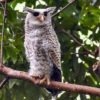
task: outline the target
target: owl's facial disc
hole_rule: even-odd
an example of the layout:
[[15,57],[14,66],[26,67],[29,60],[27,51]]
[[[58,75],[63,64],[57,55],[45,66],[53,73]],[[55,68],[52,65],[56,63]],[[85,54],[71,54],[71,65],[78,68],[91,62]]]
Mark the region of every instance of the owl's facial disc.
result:
[[41,13],[36,11],[34,12],[33,13],[34,17],[37,17],[35,18],[41,22],[45,21],[46,17],[47,17],[48,13],[47,11]]

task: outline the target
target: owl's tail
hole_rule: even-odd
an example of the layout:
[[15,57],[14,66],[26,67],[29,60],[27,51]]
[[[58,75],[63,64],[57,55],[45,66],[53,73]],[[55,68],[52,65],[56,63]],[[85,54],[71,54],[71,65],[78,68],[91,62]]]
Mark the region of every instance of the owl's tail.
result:
[[[53,72],[51,78],[51,80],[56,81],[62,82],[60,81],[62,81],[61,74],[61,70],[56,67],[56,65],[54,65],[53,68]],[[56,100],[57,96],[57,94],[61,91],[58,90],[47,88],[48,91],[51,92],[52,96],[52,100]]]

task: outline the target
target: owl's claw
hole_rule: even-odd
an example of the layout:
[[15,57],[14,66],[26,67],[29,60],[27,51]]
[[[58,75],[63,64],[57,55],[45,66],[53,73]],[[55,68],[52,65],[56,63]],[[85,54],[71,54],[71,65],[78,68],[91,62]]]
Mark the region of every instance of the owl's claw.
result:
[[36,79],[40,79],[40,84],[46,82],[49,86],[50,82],[50,77],[47,75],[42,75],[38,76],[34,75],[31,73],[29,73],[30,76]]
[[40,81],[40,83],[44,83],[45,81],[49,86],[50,82],[50,77],[47,75],[45,75]]

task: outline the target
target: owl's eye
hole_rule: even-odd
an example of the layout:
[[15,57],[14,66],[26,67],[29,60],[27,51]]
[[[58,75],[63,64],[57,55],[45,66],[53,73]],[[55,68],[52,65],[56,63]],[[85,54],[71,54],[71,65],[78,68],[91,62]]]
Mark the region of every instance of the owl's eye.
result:
[[48,12],[44,12],[44,16],[47,16]]
[[39,16],[40,13],[38,12],[34,12],[33,14],[35,17]]
[[[33,15],[36,17],[40,15],[40,12],[33,12]],[[44,12],[44,14],[43,12],[44,16],[47,16],[48,12]]]

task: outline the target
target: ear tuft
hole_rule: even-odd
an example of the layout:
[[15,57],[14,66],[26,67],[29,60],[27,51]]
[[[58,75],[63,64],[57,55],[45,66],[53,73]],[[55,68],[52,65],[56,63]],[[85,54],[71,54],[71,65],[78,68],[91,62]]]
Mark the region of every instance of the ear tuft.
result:
[[47,11],[51,13],[51,14],[55,11],[56,7],[49,7],[48,6]]
[[33,9],[32,9],[28,7],[24,7],[23,10],[24,13],[29,13],[27,12],[33,13]]

